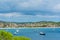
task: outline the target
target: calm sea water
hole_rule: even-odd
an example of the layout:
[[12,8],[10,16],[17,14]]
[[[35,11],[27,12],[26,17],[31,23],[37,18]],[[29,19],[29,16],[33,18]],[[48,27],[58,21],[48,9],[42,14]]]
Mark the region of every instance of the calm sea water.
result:
[[[60,28],[21,28],[19,29],[3,29],[5,30],[12,33],[13,35],[18,36],[25,36],[31,38],[31,40],[60,40]],[[40,35],[40,32],[43,32],[47,35]],[[16,30],[19,30],[19,33],[18,31],[15,35]],[[0,28],[0,30],[1,30],[1,29]]]

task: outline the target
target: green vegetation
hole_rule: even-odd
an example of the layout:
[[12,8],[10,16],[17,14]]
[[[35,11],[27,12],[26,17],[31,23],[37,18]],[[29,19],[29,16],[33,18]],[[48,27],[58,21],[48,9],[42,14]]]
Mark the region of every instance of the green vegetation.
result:
[[29,40],[31,39],[23,36],[16,36],[12,39],[17,40]]
[[1,30],[0,33],[0,40],[12,40],[13,35],[10,33],[3,30]]
[[4,31],[5,30],[0,30],[0,40],[29,40],[31,39],[23,36],[14,36],[12,33]]
[[60,22],[47,21],[34,22],[8,22],[0,21],[0,28],[13,28],[26,27],[60,27]]

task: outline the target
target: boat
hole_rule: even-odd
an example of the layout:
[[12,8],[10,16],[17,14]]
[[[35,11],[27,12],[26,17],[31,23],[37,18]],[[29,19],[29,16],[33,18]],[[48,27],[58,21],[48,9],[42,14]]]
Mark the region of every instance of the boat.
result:
[[45,35],[45,33],[44,32],[40,32],[40,35]]

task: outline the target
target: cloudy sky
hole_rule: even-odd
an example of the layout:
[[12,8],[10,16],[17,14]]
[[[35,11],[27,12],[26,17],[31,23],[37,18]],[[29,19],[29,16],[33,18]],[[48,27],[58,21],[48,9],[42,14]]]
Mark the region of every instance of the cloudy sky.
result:
[[60,21],[60,0],[0,0],[0,20],[5,21],[19,22],[30,22],[43,21]]

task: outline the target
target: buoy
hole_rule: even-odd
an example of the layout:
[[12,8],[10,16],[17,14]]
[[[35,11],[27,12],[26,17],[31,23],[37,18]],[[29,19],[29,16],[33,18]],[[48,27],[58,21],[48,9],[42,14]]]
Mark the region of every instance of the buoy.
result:
[[19,30],[16,30],[16,32],[19,32]]
[[40,35],[45,35],[45,33],[44,32],[40,32]]

